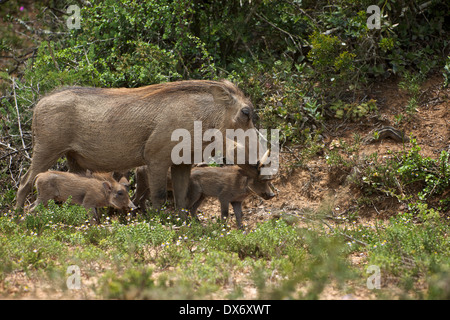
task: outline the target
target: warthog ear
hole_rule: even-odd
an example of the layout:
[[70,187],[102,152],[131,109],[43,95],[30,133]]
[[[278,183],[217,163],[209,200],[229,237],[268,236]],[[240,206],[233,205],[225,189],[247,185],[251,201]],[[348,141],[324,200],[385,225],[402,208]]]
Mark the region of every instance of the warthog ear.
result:
[[111,192],[112,188],[112,186],[108,181],[104,181],[102,182],[103,186],[107,192]]
[[119,183],[127,189],[128,192],[130,188],[130,184],[128,180],[128,179],[125,178],[125,177],[121,177],[123,178],[120,178]]
[[233,99],[233,98],[230,93],[227,89],[219,85],[213,85],[210,87],[210,91],[213,96],[215,102],[220,103],[226,103],[226,104],[230,103]]

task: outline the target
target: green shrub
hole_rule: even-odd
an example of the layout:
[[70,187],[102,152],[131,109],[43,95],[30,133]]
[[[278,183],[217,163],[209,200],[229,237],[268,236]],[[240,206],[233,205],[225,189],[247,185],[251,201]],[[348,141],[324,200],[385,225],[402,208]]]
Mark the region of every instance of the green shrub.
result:
[[373,154],[369,159],[370,166],[365,166],[360,181],[355,182],[362,186],[364,191],[369,193],[376,192],[381,192],[396,197],[402,201],[411,199],[411,197],[405,198],[405,191],[409,190],[408,194],[417,194],[417,198],[413,197],[412,200],[429,201],[441,194],[449,185],[449,178],[450,173],[449,164],[449,155],[447,151],[443,150],[438,159],[432,159],[429,157],[423,157],[420,153],[421,148],[417,144],[416,139],[411,139],[412,148],[409,151],[404,150],[400,155],[392,155],[384,162],[379,161],[377,154]]
[[130,268],[119,274],[117,272],[109,271],[100,279],[98,292],[100,296],[106,299],[137,300],[178,300],[199,298],[199,294],[192,287],[189,283],[183,281],[171,279],[164,275],[157,277],[153,274],[153,269],[146,267],[140,267],[136,268]]
[[32,232],[11,234],[7,237],[0,237],[0,243],[2,248],[0,251],[0,264],[3,270],[8,272],[19,269],[29,270],[44,269],[50,266],[58,265],[60,256],[65,256],[67,248],[63,244],[51,237],[41,237],[31,231]]
[[359,120],[369,115],[378,111],[377,105],[376,104],[376,100],[372,99],[368,101],[360,104],[354,103],[345,103],[341,100],[337,100],[331,105],[330,110],[335,111],[335,117],[340,119],[344,118],[348,118],[354,121]]
[[443,70],[444,82],[444,87],[448,87],[448,85],[450,82],[450,56],[448,56],[446,60],[446,63]]
[[100,286],[100,293],[108,299],[127,299],[131,300],[148,298],[146,295],[151,293],[155,288],[155,281],[151,278],[152,274],[152,269],[144,268],[142,270],[132,269],[126,270],[123,275],[120,276],[113,272],[107,272],[102,278]]
[[272,220],[261,224],[254,230],[249,233],[238,231],[232,231],[226,234],[222,233],[219,237],[210,241],[208,245],[228,251],[236,252],[240,258],[251,257],[268,259],[288,254],[292,245],[301,251],[301,245],[300,238],[297,233],[295,228],[288,225],[282,220]]
[[412,276],[417,277],[422,274],[426,274],[433,271],[434,266],[448,264],[449,260],[450,247],[447,240],[449,229],[448,221],[439,218],[429,219],[423,223],[415,223],[413,214],[408,213],[403,213],[391,218],[390,223],[379,235],[379,240],[371,244],[369,254],[371,264],[378,265],[392,274],[406,278]]
[[25,220],[26,227],[39,233],[46,229],[48,229],[58,225],[62,227],[77,227],[85,225],[90,221],[92,214],[88,214],[85,208],[79,205],[71,204],[71,199],[69,199],[61,205],[56,204],[52,199],[48,203],[48,208],[44,208],[42,204],[37,207],[35,214],[26,215]]
[[176,232],[168,230],[158,223],[136,222],[132,224],[124,225],[114,223],[112,227],[110,240],[111,244],[110,245],[125,252],[133,252],[138,251],[147,246],[158,246],[171,240]]

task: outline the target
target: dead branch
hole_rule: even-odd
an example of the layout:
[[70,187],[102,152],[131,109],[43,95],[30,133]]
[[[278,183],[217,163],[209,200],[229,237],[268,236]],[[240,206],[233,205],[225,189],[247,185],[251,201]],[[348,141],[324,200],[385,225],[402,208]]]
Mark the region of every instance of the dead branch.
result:
[[23,135],[20,118],[20,114],[17,102],[16,92],[15,89],[16,85],[15,80],[16,79],[12,78],[13,86],[13,94],[15,105],[15,107],[17,114],[18,127],[22,144],[23,149],[25,154],[25,156],[28,160],[32,160],[31,159],[27,151],[26,152],[27,148],[24,141]]

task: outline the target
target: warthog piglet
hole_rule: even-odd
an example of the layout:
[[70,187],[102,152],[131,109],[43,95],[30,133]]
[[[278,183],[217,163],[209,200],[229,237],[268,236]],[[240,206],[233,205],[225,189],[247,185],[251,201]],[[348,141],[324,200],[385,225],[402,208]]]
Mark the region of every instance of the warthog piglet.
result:
[[97,223],[99,223],[99,218],[96,208],[103,207],[111,207],[119,209],[135,208],[128,195],[126,187],[113,179],[111,174],[105,173],[96,173],[86,175],[82,175],[66,172],[50,171],[37,174],[34,183],[37,190],[37,199],[30,210],[34,210],[42,202],[45,206],[49,200],[64,202],[70,197],[72,198],[72,203],[81,205],[93,213]]
[[221,218],[224,219],[228,218],[229,203],[232,205],[236,218],[238,228],[242,228],[242,203],[252,192],[260,196],[266,200],[273,198],[274,194],[269,185],[269,180],[265,180],[258,176],[253,177],[246,175],[246,172],[238,166],[227,166],[223,167],[204,167],[194,168],[191,173],[188,195],[189,202],[190,214],[195,217],[198,208],[206,197],[215,197],[219,199],[221,208]]

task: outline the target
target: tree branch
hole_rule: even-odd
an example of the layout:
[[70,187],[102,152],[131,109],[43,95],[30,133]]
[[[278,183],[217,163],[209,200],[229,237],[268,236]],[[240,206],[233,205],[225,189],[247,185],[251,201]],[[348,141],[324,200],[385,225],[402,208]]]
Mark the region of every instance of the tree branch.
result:
[[32,160],[31,159],[27,151],[26,150],[27,148],[24,141],[23,135],[20,118],[20,114],[17,102],[15,87],[16,87],[15,79],[13,78],[12,77],[13,87],[13,93],[15,105],[15,107],[17,114],[18,127],[21,139],[22,145],[25,155],[28,160]]

